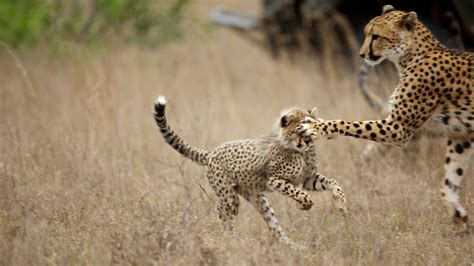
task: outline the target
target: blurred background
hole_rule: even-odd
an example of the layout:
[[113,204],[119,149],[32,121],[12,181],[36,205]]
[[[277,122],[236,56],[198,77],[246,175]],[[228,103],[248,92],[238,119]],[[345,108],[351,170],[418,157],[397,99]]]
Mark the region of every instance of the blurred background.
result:
[[[242,201],[234,232],[230,234],[224,232],[217,217],[214,194],[206,179],[204,169],[182,158],[162,140],[151,114],[152,103],[160,93],[168,98],[168,117],[171,125],[189,144],[210,149],[225,141],[257,137],[268,133],[281,110],[289,106],[318,107],[322,118],[357,119],[377,119],[384,115],[368,103],[358,84],[361,63],[358,54],[363,26],[381,11],[382,5],[391,4],[398,9],[417,12],[419,17],[445,45],[460,50],[473,51],[473,0],[417,1],[351,1],[162,0],[0,0],[0,226],[0,265],[53,264],[268,265],[326,264],[440,264],[470,265],[474,260],[474,235],[458,237],[438,194],[443,174],[444,139],[421,134],[407,149],[388,149],[365,156],[367,142],[346,138],[319,142],[321,172],[338,180],[346,191],[350,214],[343,220],[326,193],[311,193],[315,204],[309,212],[299,211],[290,200],[275,194],[268,194],[277,216],[292,240],[308,248],[303,252],[274,242],[261,218],[251,205]],[[383,64],[369,71],[366,85],[385,103],[398,78],[393,65]],[[473,167],[466,172],[461,195],[467,211],[474,214]]]
[[109,39],[117,41],[128,42],[132,41],[139,42],[147,41],[149,45],[154,46],[180,36],[180,23],[183,11],[190,1],[184,0],[179,1],[125,0],[80,0],[66,1],[56,0],[46,1],[36,0],[14,1],[7,0],[0,3],[1,20],[0,37],[3,41],[16,47],[41,45],[39,44],[58,46],[61,42],[68,41],[87,45],[97,43]]
[[[125,41],[145,42],[153,47],[182,35],[183,14],[192,1],[188,0],[164,1],[142,0],[75,0],[71,1],[51,0],[28,0],[20,1],[6,0],[0,3],[1,12],[0,38],[7,43],[16,47],[28,45],[48,44],[56,46],[65,41],[89,44],[110,39]],[[219,24],[243,31],[259,30],[265,34],[267,44],[274,55],[278,55],[278,46],[294,49],[306,46],[305,41],[316,49],[324,38],[317,35],[323,31],[320,24],[331,23],[331,29],[338,38],[349,39],[349,30],[359,40],[363,38],[361,30],[369,19],[379,14],[378,8],[384,5],[384,1],[366,1],[362,3],[340,0],[265,0],[260,2],[251,9],[240,9],[237,4],[234,9],[214,10],[212,20]],[[460,0],[415,1],[399,0],[387,2],[402,10],[415,10],[423,22],[428,25],[438,38],[445,43],[455,38],[469,47],[473,45],[474,40],[472,12],[472,1]],[[205,17],[200,17],[200,22],[206,25],[209,21]],[[220,2],[214,4],[219,5],[232,3]]]

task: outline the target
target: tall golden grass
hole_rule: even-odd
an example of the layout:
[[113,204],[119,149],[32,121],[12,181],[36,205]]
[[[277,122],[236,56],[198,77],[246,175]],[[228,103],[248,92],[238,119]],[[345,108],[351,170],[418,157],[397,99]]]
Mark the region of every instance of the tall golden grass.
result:
[[[324,193],[311,193],[315,204],[309,212],[299,211],[288,198],[274,194],[268,194],[283,227],[294,241],[308,248],[296,250],[274,241],[258,213],[247,203],[243,202],[232,234],[223,231],[215,209],[215,197],[205,177],[205,169],[182,158],[162,140],[151,116],[151,106],[158,93],[167,96],[169,122],[186,141],[198,147],[211,148],[227,140],[258,137],[269,132],[279,111],[288,106],[318,107],[323,118],[366,119],[378,117],[367,106],[357,91],[355,73],[350,71],[343,75],[328,75],[317,58],[294,63],[272,60],[265,52],[222,28],[208,33],[191,34],[184,40],[159,50],[144,50],[139,47],[110,47],[101,54],[90,54],[80,47],[68,46],[67,52],[55,58],[38,51],[18,53],[1,48],[0,59],[0,264],[13,265],[64,264],[102,264],[219,265],[249,265],[272,264],[291,265],[390,264],[470,265],[474,262],[474,235],[458,237],[438,194],[443,174],[444,141],[423,139],[420,151],[407,154],[395,148],[386,156],[365,161],[360,157],[365,141],[342,138],[320,142],[321,172],[338,180],[345,189],[350,213],[345,220],[334,207],[330,196]],[[464,182],[463,201],[469,212],[474,214],[473,167]],[[382,77],[383,82],[372,80],[387,91],[394,85],[395,79]],[[206,2],[195,10],[208,10]]]

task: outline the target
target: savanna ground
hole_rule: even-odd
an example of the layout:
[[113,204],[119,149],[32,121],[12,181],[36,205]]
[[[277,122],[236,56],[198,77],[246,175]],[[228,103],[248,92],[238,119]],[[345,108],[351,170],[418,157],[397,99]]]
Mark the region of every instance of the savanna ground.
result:
[[[283,227],[294,241],[307,247],[304,251],[293,249],[273,241],[262,219],[250,204],[243,201],[231,235],[223,231],[215,209],[215,197],[206,179],[204,169],[182,158],[163,141],[152,118],[151,105],[158,94],[167,95],[169,102],[169,122],[186,141],[199,147],[210,148],[228,140],[256,137],[268,133],[280,111],[289,106],[318,107],[323,118],[366,119],[378,117],[365,103],[357,90],[355,72],[337,73],[329,71],[316,59],[292,64],[271,59],[268,54],[226,29],[191,28],[183,40],[156,50],[145,49],[138,46],[109,46],[101,53],[90,53],[80,47],[66,43],[64,52],[58,56],[35,50],[16,53],[2,47],[0,55],[0,226],[0,263],[14,265],[51,264],[100,264],[119,263],[174,265],[251,265],[270,264],[291,265],[390,264],[471,265],[474,261],[474,235],[459,237],[439,197],[439,190],[443,174],[444,140],[423,139],[418,150],[407,154],[397,148],[369,162],[360,157],[367,142],[344,138],[320,142],[321,172],[338,180],[345,189],[350,213],[345,220],[334,207],[331,197],[325,193],[311,193],[315,204],[311,210],[302,212],[286,197],[269,193],[269,198]],[[474,215],[473,167],[463,181],[462,199],[469,212]],[[194,3],[191,10],[203,19],[217,1]],[[374,86],[385,80],[384,88],[388,91],[395,82],[394,76],[379,72],[381,79],[371,81]],[[233,6],[250,10],[256,7],[254,1],[235,1]]]

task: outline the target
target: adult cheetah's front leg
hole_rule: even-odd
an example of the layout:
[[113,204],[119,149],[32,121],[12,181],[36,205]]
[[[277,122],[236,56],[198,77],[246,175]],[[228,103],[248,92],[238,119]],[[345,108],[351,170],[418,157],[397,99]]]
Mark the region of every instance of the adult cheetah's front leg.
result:
[[470,139],[449,139],[448,141],[445,165],[445,178],[443,182],[443,187],[441,191],[442,197],[446,204],[454,210],[453,217],[456,222],[463,222],[466,226],[468,223],[468,216],[466,211],[459,201],[459,191],[461,188],[461,182],[469,164],[473,151],[473,144],[474,140]]
[[[431,97],[427,94],[421,94],[416,91],[407,92],[422,85],[415,83],[410,87],[409,79],[416,79],[416,77],[409,75],[400,81],[391,97],[393,106],[398,106],[401,110],[394,108],[385,119],[377,120],[349,121],[339,120],[308,119],[307,123],[303,123],[300,128],[302,132],[309,136],[314,134],[319,137],[332,138],[339,136],[346,136],[371,140],[376,142],[403,146],[412,138],[416,131],[428,120],[435,110],[436,104],[439,100],[436,96]],[[426,106],[419,107],[419,102],[424,102]],[[410,100],[409,97],[417,97],[417,101]]]
[[307,192],[295,187],[285,179],[281,178],[274,177],[270,177],[267,183],[268,188],[273,191],[276,191],[282,194],[290,197],[298,203],[297,207],[303,210],[308,210],[312,207],[313,203],[308,193]]

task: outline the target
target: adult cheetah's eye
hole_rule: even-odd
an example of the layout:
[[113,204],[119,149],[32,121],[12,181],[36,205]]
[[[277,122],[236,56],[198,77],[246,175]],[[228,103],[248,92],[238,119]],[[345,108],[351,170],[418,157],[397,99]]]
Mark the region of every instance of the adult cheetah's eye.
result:
[[372,36],[372,40],[377,40],[379,37],[379,35],[373,34]]

